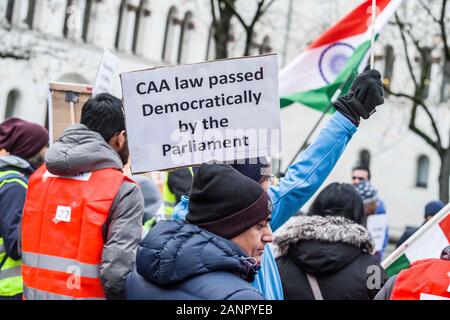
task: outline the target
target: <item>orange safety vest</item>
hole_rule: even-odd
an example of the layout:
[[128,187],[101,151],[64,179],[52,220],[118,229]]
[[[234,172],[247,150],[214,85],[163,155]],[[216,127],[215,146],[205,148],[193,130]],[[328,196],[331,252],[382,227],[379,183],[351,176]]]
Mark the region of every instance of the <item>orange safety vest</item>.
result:
[[417,300],[440,299],[450,299],[450,261],[438,259],[424,259],[415,262],[407,269],[400,272],[395,282],[390,299],[393,300]]
[[106,299],[100,277],[101,258],[104,244],[102,233],[102,227],[106,221],[113,201],[123,181],[128,178],[120,171],[113,169],[105,169],[72,177],[60,177],[49,174],[44,165],[35,172],[29,179],[29,186],[22,219],[22,270],[24,286],[24,299],[30,300],[41,299],[57,300],[62,299],[70,300],[77,299]]

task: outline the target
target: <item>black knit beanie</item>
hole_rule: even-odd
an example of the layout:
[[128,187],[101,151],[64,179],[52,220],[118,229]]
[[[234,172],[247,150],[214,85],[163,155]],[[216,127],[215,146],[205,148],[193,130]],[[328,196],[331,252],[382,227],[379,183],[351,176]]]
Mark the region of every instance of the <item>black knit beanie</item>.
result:
[[270,199],[267,194],[258,183],[241,174],[228,165],[222,164],[203,164],[198,169],[194,177],[192,186],[189,197],[189,212],[186,217],[186,221],[227,239],[231,239],[245,231],[267,217],[271,214],[271,204]]
[[241,160],[236,160],[232,163],[229,164],[235,169],[244,175],[259,183],[261,176],[270,175],[270,166],[265,157],[259,157],[257,158],[249,158]]

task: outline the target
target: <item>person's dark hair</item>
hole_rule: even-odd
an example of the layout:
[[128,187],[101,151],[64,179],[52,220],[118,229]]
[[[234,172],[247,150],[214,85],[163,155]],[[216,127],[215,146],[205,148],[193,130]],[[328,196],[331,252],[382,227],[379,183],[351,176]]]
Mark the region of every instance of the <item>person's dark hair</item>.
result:
[[368,179],[370,182],[371,178],[371,173],[369,168],[365,166],[359,166],[361,165],[353,167],[352,172],[354,172],[356,170],[363,170],[367,172],[368,174]]
[[440,259],[445,260],[449,260],[450,262],[450,246],[448,246],[444,248],[441,253]]
[[329,216],[342,216],[364,226],[366,225],[366,218],[364,212],[362,199],[352,184],[342,183],[331,183],[320,192],[310,207],[308,215]]
[[125,122],[121,100],[108,93],[101,93],[90,99],[83,106],[81,114],[81,124],[86,125],[89,129],[100,133],[107,143],[116,133],[118,133],[125,130]]

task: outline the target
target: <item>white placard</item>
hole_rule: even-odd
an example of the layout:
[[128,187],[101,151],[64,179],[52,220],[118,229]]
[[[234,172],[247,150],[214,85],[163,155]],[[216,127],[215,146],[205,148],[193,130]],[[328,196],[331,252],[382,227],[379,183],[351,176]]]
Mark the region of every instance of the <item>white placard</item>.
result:
[[368,216],[367,221],[367,228],[373,239],[375,243],[375,250],[380,252],[383,248],[384,243],[386,234],[387,226],[387,214],[375,214],[373,215]]
[[104,47],[104,53],[98,68],[96,78],[93,87],[93,96],[94,96],[100,93],[112,93],[113,89],[114,81],[114,76],[116,75],[119,59],[113,54]]
[[280,114],[278,88],[278,67],[276,54],[232,59],[172,67],[158,68],[121,74],[121,78],[132,172],[136,173],[161,170],[199,164],[214,160],[225,161],[271,155],[280,153]]

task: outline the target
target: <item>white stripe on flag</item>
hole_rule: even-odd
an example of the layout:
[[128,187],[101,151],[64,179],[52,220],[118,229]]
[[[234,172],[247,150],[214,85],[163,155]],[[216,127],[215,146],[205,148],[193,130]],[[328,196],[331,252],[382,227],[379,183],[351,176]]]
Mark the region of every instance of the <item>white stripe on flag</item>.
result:
[[450,300],[450,298],[434,295],[422,293],[420,295],[420,300]]
[[421,259],[432,258],[439,258],[443,249],[449,245],[448,241],[443,231],[438,223],[436,223],[425,231],[418,240],[412,243],[405,251],[408,260],[412,263],[416,261]]

